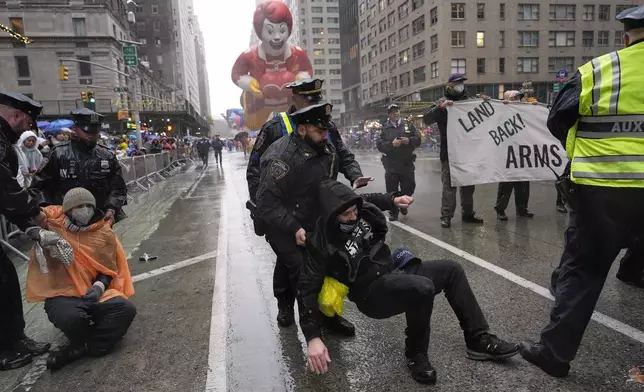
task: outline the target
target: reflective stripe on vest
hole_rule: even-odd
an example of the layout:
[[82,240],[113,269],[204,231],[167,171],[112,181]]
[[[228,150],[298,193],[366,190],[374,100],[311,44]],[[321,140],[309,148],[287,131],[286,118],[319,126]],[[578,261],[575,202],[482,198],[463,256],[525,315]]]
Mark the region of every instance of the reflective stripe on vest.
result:
[[286,112],[281,112],[280,114],[282,126],[283,135],[291,134],[293,131],[293,125],[290,119],[290,118]]
[[608,187],[633,187],[644,188],[644,91],[641,87],[644,83],[644,73],[641,69],[644,62],[644,45],[636,45],[598,57],[580,67],[581,81],[581,90],[579,102],[579,118],[576,124],[570,129],[566,143],[566,149],[571,162],[571,177],[574,182],[579,184]]

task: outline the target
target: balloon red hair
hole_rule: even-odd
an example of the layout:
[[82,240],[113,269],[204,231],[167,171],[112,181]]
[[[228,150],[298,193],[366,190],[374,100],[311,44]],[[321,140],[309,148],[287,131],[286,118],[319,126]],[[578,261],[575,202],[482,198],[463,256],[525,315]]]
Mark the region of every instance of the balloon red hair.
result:
[[267,19],[272,23],[286,23],[288,28],[289,34],[291,34],[293,23],[292,15],[288,7],[280,1],[269,0],[259,4],[254,14],[253,23],[256,34],[260,37],[263,28],[264,20]]

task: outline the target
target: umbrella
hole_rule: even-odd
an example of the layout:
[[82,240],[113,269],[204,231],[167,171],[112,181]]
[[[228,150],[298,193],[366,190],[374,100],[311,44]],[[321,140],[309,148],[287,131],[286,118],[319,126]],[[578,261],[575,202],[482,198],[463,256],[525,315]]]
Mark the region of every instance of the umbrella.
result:
[[148,139],[153,140],[157,140],[161,138],[157,135],[150,135],[149,134]]
[[50,123],[44,130],[47,131],[57,131],[62,129],[63,128],[71,128],[74,124],[74,122],[70,120],[64,119],[57,119]]
[[128,134],[128,138],[131,140],[136,140],[137,138],[137,136],[135,135],[130,134],[129,136]]
[[240,141],[248,137],[248,132],[242,131],[244,132],[239,132],[239,133],[235,135],[234,140],[239,141]]
[[37,126],[39,129],[43,129],[47,127],[50,123],[51,122],[45,121],[39,121],[37,122]]

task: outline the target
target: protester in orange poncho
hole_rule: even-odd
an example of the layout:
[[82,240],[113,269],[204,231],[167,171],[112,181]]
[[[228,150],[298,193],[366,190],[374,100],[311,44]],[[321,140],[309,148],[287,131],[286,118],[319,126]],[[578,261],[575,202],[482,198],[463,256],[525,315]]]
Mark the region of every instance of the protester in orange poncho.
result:
[[55,370],[85,355],[101,356],[107,354],[125,334],[136,314],[135,305],[127,298],[135,294],[125,254],[119,241],[101,211],[97,210],[94,196],[85,188],[73,188],[63,198],[63,206],[50,206],[43,209],[48,219],[48,228],[62,237],[73,247],[74,260],[68,267],[47,256],[47,271],[43,273],[33,250],[30,258],[27,281],[27,302],[46,302],[44,307],[50,321],[67,336],[70,343],[48,357],[47,368]]

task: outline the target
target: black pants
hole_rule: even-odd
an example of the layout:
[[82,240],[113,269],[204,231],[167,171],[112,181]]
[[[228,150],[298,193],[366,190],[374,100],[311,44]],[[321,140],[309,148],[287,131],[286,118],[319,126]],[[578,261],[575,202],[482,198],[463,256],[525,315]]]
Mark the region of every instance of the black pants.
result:
[[0,350],[11,348],[17,340],[21,339],[24,335],[25,321],[24,322],[21,291],[19,281],[15,267],[2,248],[0,246]]
[[222,150],[216,150],[215,148],[214,152],[215,156],[215,160],[216,162],[218,161],[220,165],[222,162]]
[[127,331],[136,314],[136,308],[130,300],[120,297],[114,298],[102,303],[98,302],[90,302],[77,297],[55,297],[46,300],[44,308],[49,319],[56,328],[60,329],[73,344],[86,344],[91,354],[97,356],[106,355],[120,341]]
[[461,265],[452,260],[434,260],[407,266],[404,272],[397,271],[377,279],[365,289],[351,296],[360,311],[371,318],[382,319],[405,313],[407,322],[406,356],[411,357],[417,354],[426,354],[429,346],[430,322],[435,295],[444,292],[450,305],[458,318],[466,340],[476,337],[490,329],[471,288]]
[[556,206],[565,206],[565,202],[563,198],[563,197],[559,191],[555,188],[557,193],[556,204]]
[[300,271],[304,258],[304,248],[296,245],[295,236],[280,232],[274,231],[265,235],[277,257],[273,278],[273,288],[275,297],[281,305],[293,305],[296,297]]
[[621,249],[636,245],[636,237],[641,237],[644,232],[641,222],[644,221],[644,188],[618,188],[582,186],[579,192],[580,206],[578,211],[571,216],[569,226],[565,238],[565,250],[559,273],[556,280],[555,303],[550,316],[550,322],[541,333],[542,355],[546,360],[557,363],[568,363],[574,359],[612,264]]
[[[416,187],[415,176],[415,171],[411,170],[406,172],[397,172],[385,171],[385,184],[387,193],[400,191],[404,195],[413,196]],[[390,210],[391,215],[398,215],[398,208],[395,207]]]
[[520,182],[503,182],[498,184],[497,198],[495,206],[495,210],[500,213],[504,213],[508,205],[513,189],[515,194],[515,204],[517,212],[523,212],[527,210],[530,192],[530,183],[526,181]]

